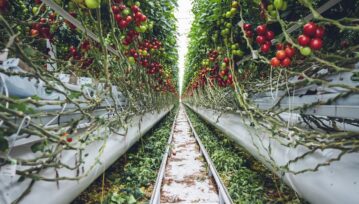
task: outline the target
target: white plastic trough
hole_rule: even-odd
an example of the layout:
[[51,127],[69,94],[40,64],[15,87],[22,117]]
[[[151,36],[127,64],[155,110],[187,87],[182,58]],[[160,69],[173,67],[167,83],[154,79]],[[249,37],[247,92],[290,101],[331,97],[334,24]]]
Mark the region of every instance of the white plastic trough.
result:
[[[303,154],[309,150],[306,147],[300,146],[296,148],[289,148],[280,144],[269,137],[270,133],[262,128],[255,127],[251,127],[248,121],[242,117],[237,113],[223,113],[209,109],[187,105],[202,118],[219,129],[236,142],[242,146],[257,159],[261,161],[269,168],[276,173],[292,188],[301,196],[311,203],[315,203],[336,204],[340,203],[351,204],[359,204],[359,153],[352,153],[344,155],[340,160],[332,163],[328,166],[320,167],[318,171],[314,172],[308,172],[295,175],[291,173],[286,173],[282,174],[275,169],[269,162],[271,157],[276,165],[284,165],[290,160],[295,158]],[[314,167],[318,164],[326,161],[337,156],[339,152],[333,149],[329,149],[324,151],[318,151],[292,165],[291,169],[295,171]],[[270,143],[271,152],[267,149]]]
[[[69,203],[83,191],[99,176],[137,141],[161,119],[169,112],[171,108],[165,108],[159,112],[148,112],[141,116],[136,116],[132,117],[131,122],[128,127],[127,136],[111,135],[108,140],[105,147],[103,153],[100,158],[100,162],[89,175],[77,181],[70,181],[68,180],[60,181],[57,186],[56,182],[37,181],[31,189],[31,192],[19,202],[26,204],[30,203],[47,204],[58,204]],[[30,180],[26,180],[20,183],[16,181],[20,178],[17,176],[12,177],[8,176],[0,175],[0,203],[5,204],[10,203],[20,196],[29,184]],[[94,162],[99,150],[103,143],[101,142],[96,142],[86,147],[86,148],[82,155],[88,154],[88,156],[84,158],[85,163],[83,166],[86,172]],[[23,158],[29,158],[31,154],[31,144],[25,144],[27,145],[17,147],[12,150],[12,158],[22,157]],[[73,166],[75,162],[75,156],[74,151],[62,152],[62,161],[67,164]],[[65,169],[59,169],[58,172],[60,176],[64,176],[75,177],[77,171],[72,171]],[[47,169],[41,172],[41,175],[53,178],[55,177],[55,171],[52,169]],[[100,135],[104,130],[98,130]],[[82,175],[82,169],[79,174]],[[118,132],[124,132],[124,130],[120,131]]]

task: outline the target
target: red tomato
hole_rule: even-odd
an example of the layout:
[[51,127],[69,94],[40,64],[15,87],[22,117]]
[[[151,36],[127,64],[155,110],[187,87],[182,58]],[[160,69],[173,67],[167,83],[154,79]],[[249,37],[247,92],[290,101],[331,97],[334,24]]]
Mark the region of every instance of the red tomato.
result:
[[267,44],[262,44],[261,47],[261,52],[266,53],[268,53],[270,50],[270,46]]
[[314,50],[318,50],[322,48],[323,44],[322,40],[319,38],[315,38],[311,40],[310,43],[310,48]]
[[325,33],[325,29],[322,27],[318,26],[315,32],[315,38],[323,38],[323,37]]
[[299,45],[304,46],[308,45],[310,42],[310,37],[309,37],[305,35],[301,35],[298,37],[298,41]]
[[39,35],[39,31],[35,29],[31,29],[30,32],[31,37],[35,37]]
[[126,21],[128,25],[132,20],[132,17],[130,15],[126,17]]
[[303,28],[303,33],[308,36],[314,36],[316,32],[317,27],[315,23],[311,22],[310,22],[306,24],[305,24]]
[[252,29],[252,25],[247,23],[244,23],[243,26],[244,30],[247,31]]
[[282,43],[278,43],[276,46],[276,49],[279,50],[283,50],[284,49],[284,45]]
[[280,60],[284,60],[282,59],[286,58],[286,54],[284,50],[278,50],[276,53],[276,57]]
[[120,8],[118,6],[114,5],[112,7],[112,11],[114,14],[118,14],[120,12]]
[[266,38],[267,40],[271,40],[274,39],[275,35],[276,34],[272,31],[267,31],[266,34]]
[[121,15],[120,14],[116,14],[114,17],[117,23],[118,22],[119,23],[122,19]]
[[285,53],[287,57],[292,58],[295,54],[295,49],[290,47],[288,47],[285,49]]
[[266,38],[264,36],[260,35],[256,37],[256,42],[261,45],[262,43],[263,45],[266,41]]
[[275,57],[274,56],[271,60],[271,66],[274,67],[278,67],[280,64],[281,63],[279,59]]
[[265,24],[257,26],[256,31],[258,35],[265,35],[267,30],[267,28]]
[[228,65],[230,61],[229,58],[225,57],[223,61]]
[[281,61],[281,66],[285,67],[289,67],[291,63],[291,61],[289,57],[287,57]]
[[251,30],[247,30],[246,33],[246,37],[250,37],[249,38],[253,37],[253,32]]

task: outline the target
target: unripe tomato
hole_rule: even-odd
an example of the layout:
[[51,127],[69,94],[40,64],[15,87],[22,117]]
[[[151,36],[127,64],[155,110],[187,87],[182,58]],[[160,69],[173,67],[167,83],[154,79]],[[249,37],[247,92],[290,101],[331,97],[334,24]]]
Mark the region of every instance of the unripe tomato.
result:
[[298,37],[298,41],[299,45],[304,46],[308,45],[310,42],[310,37],[309,37],[305,35],[301,35]]
[[284,50],[278,50],[276,53],[276,57],[280,60],[284,60],[282,59],[286,58],[286,54]]
[[278,10],[282,8],[283,4],[283,0],[274,0],[274,5],[277,10],[278,8]]
[[300,47],[300,52],[303,56],[307,56],[311,55],[311,49],[308,47],[302,47],[301,49]]
[[275,57],[274,56],[271,60],[271,65],[272,67],[276,67],[280,66],[280,62],[281,63],[279,59]]
[[308,36],[314,36],[316,32],[317,27],[315,23],[311,22],[310,22],[306,24],[305,24],[303,28],[303,33]]
[[101,3],[101,0],[85,0],[85,4],[87,8],[94,9],[99,8]]

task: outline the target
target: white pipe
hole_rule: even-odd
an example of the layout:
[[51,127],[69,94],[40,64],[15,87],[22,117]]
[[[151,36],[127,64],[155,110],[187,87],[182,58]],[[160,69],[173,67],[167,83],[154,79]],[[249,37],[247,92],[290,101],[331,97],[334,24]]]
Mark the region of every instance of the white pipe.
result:
[[[87,176],[77,181],[71,181],[67,180],[59,181],[58,186],[56,182],[37,181],[31,189],[31,192],[19,203],[57,204],[69,203],[83,191],[114,162],[122,155],[163,117],[171,110],[167,108],[157,112],[148,112],[141,116],[135,116],[131,118],[128,128],[126,136],[112,135],[108,138],[105,148],[100,158],[99,157],[100,162],[94,170]],[[0,203],[5,204],[10,203],[22,193],[30,183],[29,178],[22,182],[16,182],[19,178],[18,176],[12,177],[0,175]],[[83,158],[84,162],[84,166],[85,173],[95,161],[95,159],[99,152],[99,148],[103,145],[103,141],[98,142],[88,145],[82,155],[88,154],[88,156]],[[12,158],[23,157],[30,157],[32,154],[30,149],[31,145],[25,145],[12,152]],[[74,165],[76,156],[74,151],[67,151],[62,153],[62,162],[72,166]],[[77,172],[62,168],[58,170],[59,176],[64,176],[75,177]],[[47,169],[41,172],[42,176],[55,178],[55,173],[54,169]],[[105,130],[99,130],[99,134],[103,133]],[[79,173],[83,175],[82,168]]]
[[[337,203],[354,204],[359,203],[359,153],[350,153],[345,155],[338,161],[332,163],[328,166],[320,167],[317,171],[298,174],[286,173],[282,174],[275,169],[270,162],[271,157],[275,165],[279,166],[284,165],[290,160],[302,155],[309,150],[303,146],[295,148],[290,148],[282,145],[278,142],[270,137],[270,133],[262,128],[258,127],[251,127],[248,121],[242,117],[237,113],[223,113],[210,109],[200,107],[188,106],[205,120],[213,125],[243,147],[256,158],[261,161],[269,168],[280,176],[291,187],[301,196],[312,203],[339,204]],[[339,154],[339,150],[330,149],[322,151],[318,151],[290,166],[291,170],[298,171],[304,169],[315,167],[317,164],[325,162],[332,158],[334,158]],[[270,152],[268,149],[269,145],[271,148]]]

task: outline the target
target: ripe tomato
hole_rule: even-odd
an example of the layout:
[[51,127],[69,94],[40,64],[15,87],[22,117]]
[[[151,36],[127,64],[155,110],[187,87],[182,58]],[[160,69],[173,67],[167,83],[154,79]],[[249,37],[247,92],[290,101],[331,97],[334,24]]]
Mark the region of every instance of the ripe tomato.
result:
[[120,14],[116,14],[114,17],[116,22],[120,23],[119,22],[123,19],[122,18]]
[[39,35],[39,31],[35,29],[31,29],[30,32],[31,37],[35,37]]
[[301,35],[298,37],[298,41],[299,45],[304,46],[308,45],[310,42],[310,37],[309,37],[305,35]]
[[223,63],[229,64],[230,61],[229,58],[225,57],[223,61],[225,62]]
[[247,23],[244,23],[243,26],[244,30],[247,31],[252,29],[252,25]]
[[266,34],[266,38],[267,40],[271,40],[274,39],[275,35],[276,34],[272,31],[267,31]]
[[266,53],[268,53],[270,50],[270,46],[267,44],[262,44],[261,47],[261,52]]
[[114,5],[112,7],[112,11],[114,14],[118,14],[120,12],[120,8],[118,6]]
[[126,17],[126,21],[128,25],[132,20],[132,17],[130,15]]
[[315,38],[323,38],[323,37],[325,33],[325,29],[322,27],[318,26],[315,32]]
[[295,54],[295,49],[290,47],[288,47],[285,49],[285,53],[287,57],[292,58]]
[[315,23],[311,22],[310,22],[306,24],[305,24],[303,28],[303,33],[308,36],[314,36],[316,32],[317,27]]
[[261,45],[262,43],[263,45],[265,41],[266,43],[266,38],[264,36],[260,35],[256,37],[256,42]]
[[257,26],[256,31],[258,35],[263,35],[264,36],[266,34],[267,28],[265,24]]
[[281,61],[281,66],[285,67],[289,67],[291,63],[291,61],[289,57],[287,57]]
[[138,6],[136,5],[132,5],[131,8],[132,12],[135,13],[139,12],[140,10]]
[[250,30],[245,31],[246,33],[246,37],[250,38],[253,37],[253,32]]
[[284,45],[282,43],[278,43],[276,46],[276,49],[279,50],[283,50],[284,49]]
[[323,44],[322,40],[319,38],[315,38],[311,40],[310,43],[310,48],[314,50],[318,50],[322,48]]
[[278,67],[280,64],[281,63],[279,59],[275,57],[274,56],[271,60],[271,66],[274,67]]
[[286,54],[284,50],[278,50],[276,53],[276,58],[280,59],[278,60],[284,60],[282,59],[286,58]]

